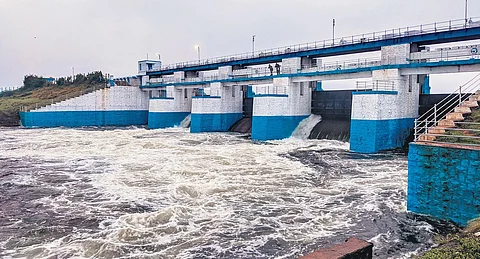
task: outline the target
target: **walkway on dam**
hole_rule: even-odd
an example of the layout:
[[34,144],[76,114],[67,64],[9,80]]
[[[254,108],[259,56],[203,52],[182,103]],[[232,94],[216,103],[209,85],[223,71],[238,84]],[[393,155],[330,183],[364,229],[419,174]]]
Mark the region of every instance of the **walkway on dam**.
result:
[[[449,73],[467,72],[478,71],[480,68],[480,55],[470,53],[474,50],[479,48],[474,46],[466,51],[457,50],[449,51],[435,51],[439,56],[431,55],[435,53],[426,52],[416,53],[420,57],[400,64],[392,63],[386,63],[379,59],[360,59],[352,61],[335,62],[318,66],[302,67],[302,69],[293,71],[291,68],[283,68],[280,74],[272,73],[266,68],[248,68],[234,71],[227,77],[222,77],[217,74],[203,77],[187,78],[176,82],[173,76],[153,79],[146,85],[141,86],[141,88],[156,88],[170,86],[189,86],[193,87],[217,82],[228,83],[257,84],[261,84],[272,83],[274,78],[285,77],[292,78],[294,82],[300,82],[343,79],[350,79],[371,77],[371,73],[375,70],[394,69],[402,69],[402,75],[417,74],[426,74]],[[423,59],[422,53],[431,57],[430,59]],[[455,52],[463,54],[454,55]]]
[[143,75],[156,76],[168,75],[178,71],[201,71],[217,69],[222,66],[250,66],[278,62],[285,58],[300,57],[308,57],[312,58],[333,56],[375,51],[380,50],[382,46],[388,46],[400,44],[417,43],[418,45],[437,44],[462,41],[476,39],[480,36],[480,18],[469,18],[468,22],[463,19],[440,22],[400,28],[350,36],[282,47],[259,51],[186,62],[181,62],[164,66],[158,69],[150,69]]

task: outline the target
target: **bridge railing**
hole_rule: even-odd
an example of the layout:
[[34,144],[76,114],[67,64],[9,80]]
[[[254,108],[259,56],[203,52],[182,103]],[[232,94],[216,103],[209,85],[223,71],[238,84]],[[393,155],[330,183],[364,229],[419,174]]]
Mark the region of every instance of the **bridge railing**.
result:
[[420,35],[438,32],[443,32],[467,28],[480,27],[479,17],[474,18],[453,20],[413,26],[405,27],[350,36],[311,42],[263,50],[232,55],[222,56],[214,58],[169,64],[159,69],[153,70],[149,70],[149,72],[159,71],[173,69],[179,69],[189,67],[213,64],[254,58],[269,57],[279,55],[334,47],[339,46],[357,44],[375,41],[399,38],[404,37]]
[[372,81],[357,81],[356,84],[356,90],[359,91],[397,91],[395,81],[383,80],[374,80]]

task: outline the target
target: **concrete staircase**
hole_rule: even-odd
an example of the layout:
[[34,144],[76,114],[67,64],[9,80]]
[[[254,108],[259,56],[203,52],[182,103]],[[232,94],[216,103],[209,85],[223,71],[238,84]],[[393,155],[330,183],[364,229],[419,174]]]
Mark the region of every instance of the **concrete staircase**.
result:
[[468,99],[464,101],[459,105],[450,113],[446,114],[445,118],[438,121],[437,125],[428,128],[425,134],[420,135],[417,141],[423,142],[427,142],[436,141],[437,137],[446,135],[446,129],[451,129],[458,128],[455,122],[461,122],[465,120],[464,115],[472,114],[472,108],[476,108],[479,107],[480,95],[480,90],[477,90],[475,94],[471,95]]

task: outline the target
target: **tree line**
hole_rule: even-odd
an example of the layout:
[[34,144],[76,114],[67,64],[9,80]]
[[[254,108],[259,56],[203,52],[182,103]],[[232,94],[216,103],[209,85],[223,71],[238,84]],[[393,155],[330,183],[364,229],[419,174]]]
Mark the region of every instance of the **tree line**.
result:
[[105,83],[105,77],[101,71],[96,71],[86,74],[78,74],[73,77],[72,76],[62,77],[56,78],[54,82],[50,82],[49,78],[45,78],[41,76],[33,75],[25,75],[23,82],[23,87],[17,89],[13,91],[7,91],[0,93],[0,97],[6,97],[11,96],[17,93],[30,91],[51,85],[64,86],[87,85],[93,85],[103,83]]

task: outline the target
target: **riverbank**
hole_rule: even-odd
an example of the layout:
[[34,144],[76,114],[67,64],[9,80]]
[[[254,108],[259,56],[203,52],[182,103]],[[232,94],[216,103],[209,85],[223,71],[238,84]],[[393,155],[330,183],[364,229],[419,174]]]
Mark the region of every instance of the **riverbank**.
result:
[[460,258],[458,259],[480,258],[480,219],[475,219],[477,220],[472,221],[466,229],[458,233],[445,235],[446,236],[438,236],[435,241],[439,246],[433,249],[418,257],[418,259],[451,259]]

